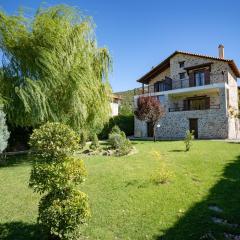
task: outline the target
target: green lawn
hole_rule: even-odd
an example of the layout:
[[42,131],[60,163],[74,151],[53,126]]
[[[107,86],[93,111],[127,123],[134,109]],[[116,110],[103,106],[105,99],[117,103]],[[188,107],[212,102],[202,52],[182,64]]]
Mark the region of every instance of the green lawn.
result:
[[[235,227],[212,223],[211,217],[217,217],[228,220],[228,222],[240,224],[240,144],[217,141],[195,141],[193,147],[189,153],[184,152],[183,142],[144,142],[133,142],[139,153],[126,157],[84,157],[85,163],[89,174],[86,182],[80,188],[89,195],[92,213],[92,217],[86,226],[82,227],[83,239],[101,239],[105,240],[112,239],[144,239],[197,240],[206,235],[205,239],[212,239],[205,234],[212,233],[217,240],[224,239],[223,233],[240,233],[240,227]],[[39,232],[36,224],[37,210],[39,195],[35,194],[28,187],[28,180],[31,167],[31,159],[25,156],[8,158],[8,165],[0,168],[0,239],[14,239],[18,240],[39,239],[44,239],[43,235]],[[158,167],[161,162],[152,155],[156,151],[160,152],[162,161],[166,162],[168,169],[174,174],[169,184],[155,185],[150,182],[150,176]],[[223,213],[216,213],[208,209],[208,205],[215,205],[223,209]]]

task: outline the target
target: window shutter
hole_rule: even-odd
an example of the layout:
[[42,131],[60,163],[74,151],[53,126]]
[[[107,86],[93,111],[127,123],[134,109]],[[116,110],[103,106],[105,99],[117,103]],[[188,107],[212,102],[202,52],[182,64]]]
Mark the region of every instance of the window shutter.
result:
[[186,98],[183,102],[185,112],[187,109],[188,111],[188,100]]
[[154,84],[154,92],[158,92],[158,82],[157,82],[155,83]]
[[193,71],[189,73],[189,87],[194,87],[195,85],[194,72]]
[[204,76],[205,74],[205,85],[211,84],[210,83],[210,70],[209,69],[205,69],[204,74],[205,72]]
[[206,97],[205,100],[205,107],[206,109],[210,109],[210,97]]
[[167,86],[167,90],[172,90],[172,79],[168,77],[165,77],[165,81]]

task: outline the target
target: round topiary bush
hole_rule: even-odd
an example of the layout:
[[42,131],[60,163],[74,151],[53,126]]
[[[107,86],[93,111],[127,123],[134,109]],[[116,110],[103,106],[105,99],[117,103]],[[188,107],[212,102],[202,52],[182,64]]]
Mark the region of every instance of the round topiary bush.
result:
[[79,138],[75,132],[69,127],[66,125],[59,123],[47,123],[43,125],[38,129],[35,129],[31,135],[29,144],[32,150],[43,157],[44,158],[55,158],[70,155],[79,148]]
[[79,225],[84,223],[86,219],[90,216],[89,206],[88,202],[88,198],[86,194],[80,191],[76,190],[69,190],[70,191],[60,192],[51,192],[42,198],[39,204],[39,212],[38,221],[43,227],[45,231],[58,238],[63,240],[76,239],[78,232],[77,232]]
[[45,195],[41,198],[39,206],[39,215],[38,220],[47,234],[55,239],[76,239],[77,230],[79,229],[79,225],[85,222],[90,215],[90,211],[87,197],[85,193],[81,192],[76,187],[85,180],[86,174],[86,170],[84,166],[83,161],[73,156],[74,151],[79,148],[79,138],[73,130],[64,124],[56,123],[47,123],[34,131],[30,138],[30,145],[32,150],[32,153],[36,155],[36,160],[33,166],[29,182],[29,186],[33,188],[34,191]]

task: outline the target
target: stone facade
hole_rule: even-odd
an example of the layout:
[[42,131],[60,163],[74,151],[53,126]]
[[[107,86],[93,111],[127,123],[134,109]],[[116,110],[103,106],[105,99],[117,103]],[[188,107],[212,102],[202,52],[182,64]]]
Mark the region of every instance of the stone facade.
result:
[[[202,57],[189,56],[184,54],[177,54],[170,59],[170,67],[162,72],[151,80],[149,84],[152,87],[149,87],[150,92],[154,91],[153,86],[154,82],[163,80],[166,76],[173,79],[172,90],[152,94],[160,98],[165,108],[165,115],[159,122],[160,127],[157,128],[157,137],[160,139],[180,139],[184,138],[187,130],[189,130],[189,119],[197,119],[198,123],[198,137],[204,139],[233,139],[240,138],[240,123],[238,119],[230,115],[229,110],[230,107],[234,108],[237,114],[238,110],[238,98],[237,79],[227,62],[209,59]],[[210,84],[208,87],[202,86],[201,89],[197,87],[190,88],[193,91],[189,91],[189,85],[181,86],[180,92],[175,90],[180,88],[180,73],[185,72],[186,78],[188,78],[187,71],[183,69],[186,67],[190,67],[211,62]],[[208,96],[210,99],[210,105],[213,106],[219,105],[219,108],[202,110],[182,111],[169,111],[169,108],[183,107],[183,100],[187,97],[195,97],[198,96]],[[142,122],[135,118],[135,137],[147,137],[148,135],[147,123]],[[184,68],[181,68],[178,63],[184,61]],[[139,96],[135,96],[135,104],[138,97]]]

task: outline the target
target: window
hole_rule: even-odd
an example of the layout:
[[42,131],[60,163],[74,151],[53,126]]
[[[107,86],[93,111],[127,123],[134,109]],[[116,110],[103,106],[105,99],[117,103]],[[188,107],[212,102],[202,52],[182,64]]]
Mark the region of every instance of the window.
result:
[[204,106],[206,105],[205,103],[205,99],[197,99],[195,100],[190,100],[190,109],[193,110],[199,110],[207,108]]
[[203,86],[205,83],[205,75],[204,71],[199,71],[194,73],[195,81],[195,86]]
[[210,98],[208,97],[198,97],[200,98],[188,99],[188,110],[200,110],[209,109],[210,107]]
[[185,72],[181,73],[179,73],[180,80],[181,79],[185,79]]
[[182,68],[184,67],[184,63],[186,62],[182,61],[180,62],[179,63],[179,67]]
[[164,95],[161,95],[157,96],[157,97],[163,107],[165,100],[165,96]]
[[165,81],[159,81],[155,83],[154,86],[154,92],[158,92],[167,91],[172,89],[170,84],[169,84]]

